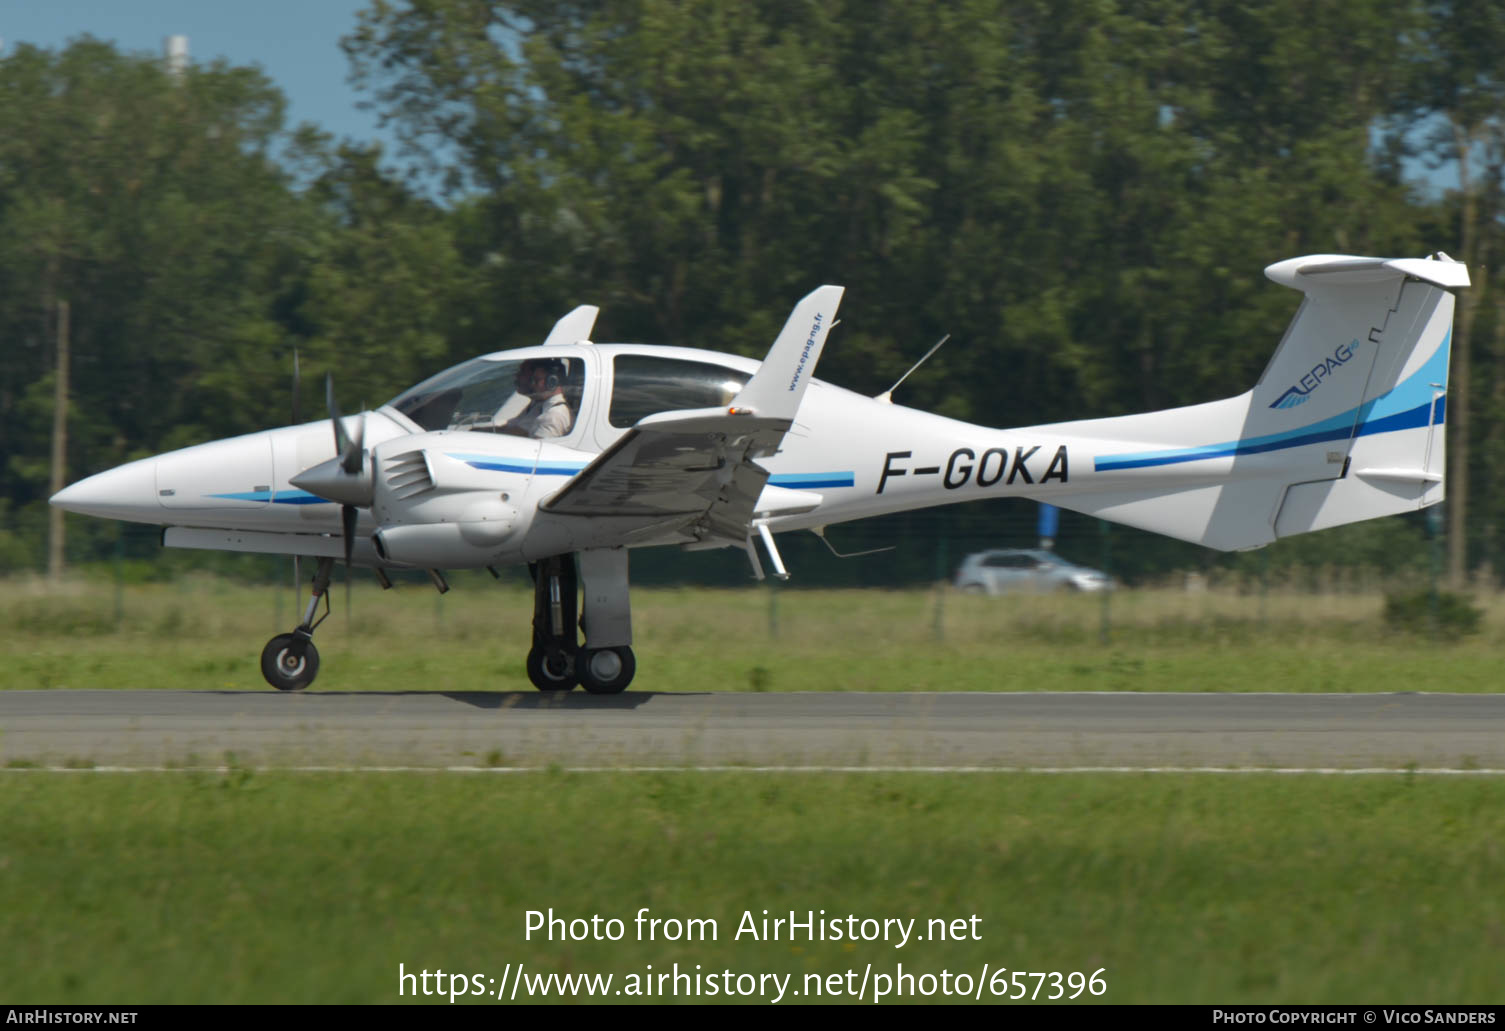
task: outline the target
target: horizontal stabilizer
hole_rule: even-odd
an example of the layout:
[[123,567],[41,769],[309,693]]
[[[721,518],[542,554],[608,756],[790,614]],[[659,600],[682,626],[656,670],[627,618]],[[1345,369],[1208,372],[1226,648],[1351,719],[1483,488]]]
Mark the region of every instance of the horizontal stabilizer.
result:
[[1315,255],[1290,259],[1268,266],[1265,271],[1270,280],[1304,291],[1315,284],[1335,285],[1378,282],[1407,276],[1449,289],[1465,288],[1471,285],[1467,266],[1440,254],[1434,257],[1390,259],[1341,255]]

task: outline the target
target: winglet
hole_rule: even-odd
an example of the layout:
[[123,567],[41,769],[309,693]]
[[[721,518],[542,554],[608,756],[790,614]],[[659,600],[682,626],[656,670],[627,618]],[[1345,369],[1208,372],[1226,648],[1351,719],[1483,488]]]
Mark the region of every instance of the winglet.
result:
[[761,417],[793,420],[812,376],[845,289],[841,286],[824,285],[809,294],[796,305],[759,369],[732,401],[730,407],[747,409]]
[[582,305],[575,308],[557,322],[544,342],[543,346],[554,346],[589,341],[599,310],[598,306]]

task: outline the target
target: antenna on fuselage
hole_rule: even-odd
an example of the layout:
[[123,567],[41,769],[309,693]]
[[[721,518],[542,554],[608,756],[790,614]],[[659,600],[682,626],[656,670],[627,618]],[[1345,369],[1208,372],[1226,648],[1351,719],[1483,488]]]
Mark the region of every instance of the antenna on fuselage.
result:
[[950,339],[949,332],[933,345],[928,352],[907,371],[886,391],[874,397],[875,400],[885,403],[892,403],[892,393],[915,371]]
[[812,533],[820,539],[835,557],[842,558],[853,558],[896,550],[896,546],[891,546],[854,552],[844,553],[838,551],[825,536],[825,526],[810,528]]

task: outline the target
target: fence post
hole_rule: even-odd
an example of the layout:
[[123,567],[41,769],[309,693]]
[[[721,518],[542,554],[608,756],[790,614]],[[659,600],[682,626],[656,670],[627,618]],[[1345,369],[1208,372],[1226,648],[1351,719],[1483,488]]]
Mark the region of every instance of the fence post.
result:
[[943,535],[938,538],[936,556],[936,598],[934,608],[932,631],[933,640],[939,642],[944,640],[944,603],[947,586],[947,569],[948,547],[947,538]]
[[1110,586],[1101,592],[1100,625],[1100,642],[1105,645],[1109,643],[1110,635],[1110,602],[1112,578],[1110,563],[1110,522],[1100,519],[1101,559],[1102,571],[1109,581]]
[[1429,619],[1431,636],[1436,640],[1438,633],[1440,620],[1438,582],[1442,574],[1443,558],[1443,532],[1444,522],[1442,510],[1443,504],[1438,504],[1428,509],[1426,522],[1432,545],[1429,581]]
[[1258,614],[1260,629],[1264,630],[1266,626],[1266,612],[1268,585],[1269,551],[1268,547],[1261,549],[1260,572],[1260,588]]

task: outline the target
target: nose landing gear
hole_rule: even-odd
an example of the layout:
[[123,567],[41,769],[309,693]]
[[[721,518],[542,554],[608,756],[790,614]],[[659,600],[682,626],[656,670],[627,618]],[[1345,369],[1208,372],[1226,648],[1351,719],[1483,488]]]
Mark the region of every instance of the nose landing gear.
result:
[[[293,632],[277,635],[268,642],[262,653],[260,663],[263,676],[271,686],[283,691],[301,690],[314,681],[319,669],[319,654],[312,640],[313,631],[328,617],[330,610],[328,591],[334,559],[319,557],[313,579],[311,597],[302,622]],[[324,603],[324,614],[315,619],[321,597]]]

